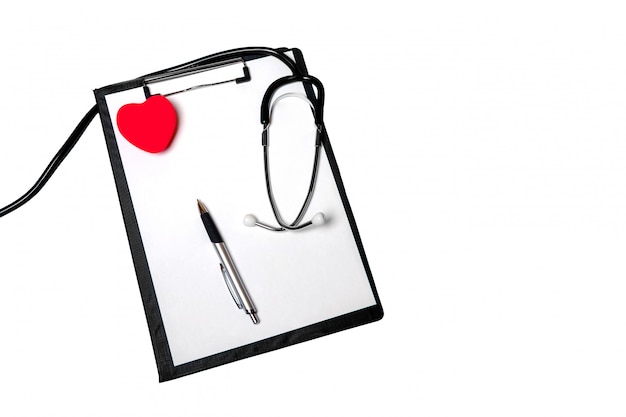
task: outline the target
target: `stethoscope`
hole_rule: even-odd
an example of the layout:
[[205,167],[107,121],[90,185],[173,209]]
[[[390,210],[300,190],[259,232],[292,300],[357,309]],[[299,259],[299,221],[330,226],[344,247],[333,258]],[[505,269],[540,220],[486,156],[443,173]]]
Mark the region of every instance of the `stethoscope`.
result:
[[[322,141],[321,137],[324,128],[323,121],[324,89],[322,84],[317,78],[307,75],[294,75],[277,79],[267,89],[261,104],[262,142],[265,180],[268,197],[274,216],[279,225],[278,227],[261,222],[253,214],[247,214],[243,221],[245,225],[251,227],[258,226],[267,230],[276,231],[298,230],[313,225],[323,225],[326,220],[324,213],[320,212],[316,214],[308,221],[302,222],[312,199],[318,175]],[[288,97],[294,97],[307,102],[313,112],[316,127],[314,160],[308,190],[303,203],[295,219],[291,222],[285,221],[277,206],[272,187],[269,157],[269,133],[273,109],[278,102]],[[317,90],[317,99],[314,105],[305,94],[291,92],[283,94],[272,100],[277,90],[282,87],[297,82],[305,83],[315,86]]]
[[[262,142],[264,165],[264,173],[267,193],[271,208],[277,222],[279,226],[274,226],[261,222],[253,214],[247,214],[243,220],[244,225],[251,227],[258,226],[267,230],[276,231],[298,230],[313,225],[322,225],[327,221],[324,213],[317,213],[310,220],[302,222],[312,199],[318,174],[322,143],[322,136],[324,129],[323,121],[324,87],[318,79],[305,73],[294,60],[283,53],[287,50],[257,47],[235,49],[208,56],[195,61],[145,76],[144,81],[144,87],[147,91],[147,83],[186,75],[190,72],[195,72],[218,67],[222,64],[240,60],[243,61],[245,77],[226,81],[233,81],[238,83],[248,81],[250,76],[244,58],[252,59],[261,56],[270,56],[278,59],[290,69],[293,75],[280,78],[274,81],[266,90],[261,105]],[[295,219],[291,222],[285,221],[277,206],[272,187],[269,157],[269,133],[272,112],[277,102],[289,97],[295,97],[306,101],[312,110],[316,126],[315,149],[314,159],[308,191],[303,203]],[[290,92],[273,99],[274,95],[281,88],[294,82],[316,87],[317,97],[314,103],[304,94]],[[193,89],[212,85],[213,84],[196,86],[169,94],[176,94]]]
[[[227,81],[239,83],[250,80],[248,69],[245,65],[245,58],[252,59],[259,57],[270,56],[278,59],[290,69],[293,75],[281,78],[273,82],[265,92],[261,106],[262,141],[266,187],[271,207],[279,226],[275,227],[258,221],[255,216],[249,214],[244,217],[244,225],[249,226],[257,226],[273,231],[299,230],[312,225],[322,225],[326,220],[324,213],[317,213],[308,221],[302,222],[313,196],[318,173],[324,128],[323,119],[324,91],[322,83],[315,77],[305,74],[305,70],[299,67],[297,63],[285,54],[286,48],[277,49],[260,47],[249,47],[230,50],[211,55],[177,66],[143,76],[139,78],[143,83],[147,99],[150,95],[148,83],[179,77],[193,73],[212,69],[234,60],[244,62],[244,77]],[[292,222],[286,222],[278,209],[272,189],[269,161],[269,132],[272,111],[276,103],[287,97],[296,97],[307,101],[313,112],[316,126],[315,153],[311,177],[307,194],[298,214]],[[22,206],[40,191],[72,149],[87,127],[99,111],[95,104],[80,122],[37,181],[25,194],[7,206],[0,208],[0,217]],[[298,93],[286,93],[272,101],[274,95],[279,88],[297,82],[317,88],[317,97],[313,103],[306,95]],[[199,85],[191,89],[208,86],[215,84]],[[186,89],[170,94],[176,94],[190,89]]]
[[[323,225],[326,220],[324,213],[317,213],[309,221],[303,222],[304,217],[308,209],[313,196],[318,173],[324,127],[323,122],[324,90],[322,83],[315,77],[305,74],[295,61],[283,53],[286,49],[278,49],[253,47],[235,49],[216,54],[179,66],[145,76],[144,80],[148,79],[153,80],[180,76],[186,73],[218,66],[223,63],[235,60],[244,60],[245,57],[252,58],[260,56],[269,56],[279,59],[290,69],[293,75],[280,78],[272,83],[266,90],[261,105],[262,140],[265,182],[269,201],[278,226],[274,226],[261,222],[252,214],[246,215],[243,221],[245,225],[251,227],[258,226],[267,230],[276,231],[298,230],[313,225]],[[311,108],[315,119],[316,131],[314,161],[308,191],[303,203],[295,219],[291,222],[285,221],[277,206],[272,187],[269,157],[269,133],[272,112],[276,103],[288,97],[297,97],[307,102]],[[316,87],[317,97],[314,104],[306,95],[299,93],[286,93],[273,100],[274,94],[281,88],[294,82]],[[243,82],[250,80],[246,66],[245,71],[245,77],[241,79],[234,79],[228,81]]]

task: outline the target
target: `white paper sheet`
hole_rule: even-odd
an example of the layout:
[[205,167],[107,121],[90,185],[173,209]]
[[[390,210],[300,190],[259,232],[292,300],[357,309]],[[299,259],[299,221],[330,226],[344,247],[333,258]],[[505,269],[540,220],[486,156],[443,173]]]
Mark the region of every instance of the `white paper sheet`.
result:
[[[240,84],[231,83],[174,95],[169,98],[178,111],[179,127],[170,149],[158,154],[150,154],[133,146],[116,131],[116,137],[174,363],[178,365],[303,327],[376,304],[328,161],[323,150],[315,193],[305,219],[320,211],[326,213],[328,224],[293,232],[274,232],[243,226],[244,214],[253,213],[261,220],[275,224],[266,192],[261,141],[260,104],[267,86],[276,79],[289,73],[281,63],[271,57],[248,62],[252,81]],[[277,105],[271,129],[271,171],[279,207],[287,219],[292,219],[306,194],[313,158],[314,135],[311,113],[306,103],[296,99],[284,99]],[[223,281],[217,256],[202,224],[196,202],[198,198],[206,204],[228,247],[258,310],[261,323],[255,326],[243,311],[237,309]],[[112,120],[122,105],[145,100],[141,87],[106,96]],[[285,87],[284,91],[302,91],[302,85]],[[159,83],[158,92],[167,92],[167,83]]]

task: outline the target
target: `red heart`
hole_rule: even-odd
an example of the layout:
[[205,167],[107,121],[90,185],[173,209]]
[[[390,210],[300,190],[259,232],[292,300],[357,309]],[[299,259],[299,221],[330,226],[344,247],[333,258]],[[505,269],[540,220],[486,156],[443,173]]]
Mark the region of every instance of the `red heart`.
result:
[[157,153],[163,151],[170,145],[177,127],[177,115],[175,109],[168,99],[160,95],[153,95],[147,99],[144,103],[139,104],[133,103],[122,106],[117,113],[117,123],[120,133],[131,143],[142,150],[153,153]]

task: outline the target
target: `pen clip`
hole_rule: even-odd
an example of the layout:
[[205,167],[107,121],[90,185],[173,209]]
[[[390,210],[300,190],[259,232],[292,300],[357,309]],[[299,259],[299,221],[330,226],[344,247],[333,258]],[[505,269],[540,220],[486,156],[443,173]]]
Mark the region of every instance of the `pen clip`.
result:
[[228,272],[222,263],[220,263],[220,267],[224,280],[229,291],[238,309],[243,309],[243,304],[237,292],[234,287],[232,280]]

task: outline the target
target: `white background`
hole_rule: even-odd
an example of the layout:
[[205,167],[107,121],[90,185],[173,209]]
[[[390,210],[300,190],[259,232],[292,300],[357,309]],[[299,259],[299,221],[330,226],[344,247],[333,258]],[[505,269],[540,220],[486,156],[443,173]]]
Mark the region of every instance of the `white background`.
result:
[[0,356],[2,363],[0,414],[14,416],[234,416],[403,415],[436,416],[623,416],[626,412],[626,122],[626,27],[620,2],[368,2],[228,2],[115,2],[13,2],[3,7],[0,29],[2,96],[0,103],[0,204],[8,203],[28,189],[94,100],[90,90],[226,49],[250,45],[300,47],[311,71],[327,88],[326,123],[386,313],[382,321],[159,385],[151,347],[99,120],[94,123],[43,191],[25,207],[0,220]]

